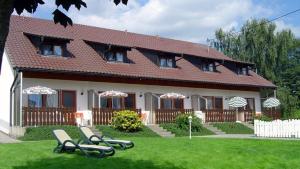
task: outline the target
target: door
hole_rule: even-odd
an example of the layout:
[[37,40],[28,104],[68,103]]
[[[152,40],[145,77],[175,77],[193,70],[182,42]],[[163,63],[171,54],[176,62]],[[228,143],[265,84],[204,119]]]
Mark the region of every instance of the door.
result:
[[145,110],[148,111],[149,111],[148,123],[150,124],[154,124],[155,120],[155,110],[158,109],[158,98],[151,93],[147,92],[149,93],[145,93]]
[[66,108],[72,108],[76,109],[77,108],[76,101],[76,91],[70,91],[62,90],[61,98],[62,97],[61,107]]

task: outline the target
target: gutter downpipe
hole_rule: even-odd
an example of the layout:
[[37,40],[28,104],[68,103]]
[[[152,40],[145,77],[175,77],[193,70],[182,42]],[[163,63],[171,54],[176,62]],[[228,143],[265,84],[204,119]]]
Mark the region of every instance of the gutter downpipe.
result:
[[23,88],[23,72],[20,72],[20,127],[23,127],[23,113],[22,109],[23,105],[23,98],[22,100],[23,94],[22,96]]
[[13,121],[12,123],[13,116],[12,118],[13,114],[12,112],[13,110],[13,102],[12,98],[13,99],[12,97],[13,89],[16,83],[19,76],[19,71],[17,69],[16,72],[17,72],[14,78],[14,80],[10,88],[10,120],[9,124],[11,128],[13,125]]

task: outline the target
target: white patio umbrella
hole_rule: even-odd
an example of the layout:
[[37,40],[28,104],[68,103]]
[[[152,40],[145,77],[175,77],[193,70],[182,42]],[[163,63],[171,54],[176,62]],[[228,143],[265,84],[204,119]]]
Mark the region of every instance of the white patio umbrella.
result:
[[235,97],[234,97],[230,99],[228,103],[230,107],[239,108],[239,107],[243,107],[247,105],[247,103],[246,99],[245,99],[241,97],[237,97],[239,96]]
[[177,93],[171,92],[173,93],[167,93],[160,96],[160,98],[167,99],[183,99],[186,97],[184,95]]
[[[113,98],[116,97],[122,97],[120,98],[124,97],[128,97],[128,95],[129,94],[125,93],[119,91],[109,90],[111,91],[106,91],[99,94],[99,97],[108,97],[112,98],[112,106],[113,104]],[[100,99],[99,101],[99,106],[100,104]]]
[[119,91],[109,90],[111,91],[106,91],[99,94],[100,97],[127,97],[128,95],[129,94],[125,93]]
[[236,108],[236,117],[238,121],[238,109],[239,107],[243,107],[247,105],[247,103],[246,99],[245,99],[241,97],[236,96],[236,97],[231,98],[228,103],[229,106],[232,107]]
[[34,94],[38,95],[40,94],[44,94],[49,95],[58,93],[56,91],[50,88],[41,86],[33,86],[35,87],[30,87],[25,89],[24,88],[22,92],[23,94],[27,94],[31,95]]
[[276,107],[280,105],[280,101],[277,99],[273,97],[269,98],[263,102],[263,107],[269,108]]

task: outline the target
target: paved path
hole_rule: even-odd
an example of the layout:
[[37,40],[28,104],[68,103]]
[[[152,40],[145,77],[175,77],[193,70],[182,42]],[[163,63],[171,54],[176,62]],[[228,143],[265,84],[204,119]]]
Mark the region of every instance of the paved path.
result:
[[0,144],[3,143],[17,143],[21,141],[12,138],[5,134],[1,132],[0,133]]
[[199,136],[193,136],[196,137],[215,138],[224,138],[241,139],[262,139],[267,140],[265,139],[270,140],[297,140],[299,141],[300,139],[298,138],[275,138],[261,137],[257,137],[253,134],[224,134],[222,135],[215,135]]

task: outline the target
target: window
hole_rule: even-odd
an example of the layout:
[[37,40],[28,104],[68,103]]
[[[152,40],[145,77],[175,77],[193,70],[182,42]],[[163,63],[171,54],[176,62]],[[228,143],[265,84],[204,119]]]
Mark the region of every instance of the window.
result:
[[170,58],[162,57],[159,59],[160,67],[170,67],[170,68],[174,67],[173,64],[173,60],[175,59]]
[[41,54],[47,56],[49,55],[62,56],[63,50],[62,51],[62,47],[61,45],[47,44],[43,44],[41,47]]
[[124,62],[126,53],[124,52],[117,51],[119,52],[117,52],[111,51],[106,54],[106,59],[110,62]]
[[161,107],[159,108],[164,109],[182,109],[184,108],[183,99],[161,99],[160,101]]
[[247,102],[247,105],[245,107],[246,110],[251,110],[255,111],[255,99],[253,98],[246,98]]
[[28,107],[35,107],[39,108],[44,107],[58,107],[58,94],[55,94],[51,95],[28,95]]
[[202,69],[203,71],[214,72],[216,71],[216,67],[214,62],[212,63],[208,63],[206,62],[202,64]]
[[62,93],[62,100],[61,107],[70,108],[75,108],[76,106],[76,91],[64,91],[64,90],[60,93]]
[[116,61],[121,62],[123,62],[124,54],[120,52],[117,52],[116,55]]
[[113,98],[108,98],[102,97],[100,98],[101,108],[105,108],[122,109],[135,109],[136,107],[136,105],[135,94],[128,94],[128,97],[122,98],[115,97]]
[[207,102],[207,109],[223,109],[223,99],[222,97],[208,96],[203,97],[206,98]]
[[136,107],[136,101],[135,94],[129,94],[127,95],[129,96],[124,98],[124,103],[125,109],[135,109]]
[[237,74],[240,75],[248,75],[248,68],[246,67],[238,67],[237,70]]
[[42,102],[43,104],[42,99],[42,95],[28,95],[28,106],[31,107],[38,107],[38,108],[42,107]]

